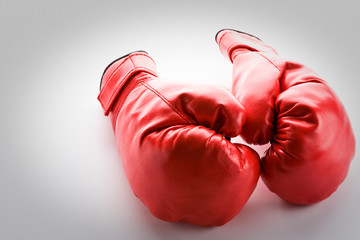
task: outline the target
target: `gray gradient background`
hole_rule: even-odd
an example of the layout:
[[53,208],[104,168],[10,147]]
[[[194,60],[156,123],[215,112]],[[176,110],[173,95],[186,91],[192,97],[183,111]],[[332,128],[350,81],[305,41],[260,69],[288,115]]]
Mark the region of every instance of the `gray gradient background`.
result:
[[[316,70],[338,94],[349,114],[359,146],[360,120],[359,46],[360,40],[360,4],[358,0],[328,1],[220,1],[216,3],[208,1],[97,1],[4,1],[0,3],[1,105],[0,220],[0,240],[38,239],[208,239],[360,239],[360,200],[359,153],[355,156],[346,180],[332,197],[318,204],[307,207],[298,207],[287,204],[268,191],[261,181],[244,209],[230,222],[222,227],[202,228],[186,224],[167,223],[153,217],[132,193],[125,178],[118,155],[110,122],[102,113],[102,109],[96,99],[101,75],[106,65],[116,58],[133,50],[146,49],[156,61],[161,76],[189,81],[208,82],[231,87],[231,66],[220,53],[213,37],[220,28],[233,28],[249,32],[260,37],[263,41],[277,49],[280,54],[303,63]],[[261,152],[265,149],[256,148]]]

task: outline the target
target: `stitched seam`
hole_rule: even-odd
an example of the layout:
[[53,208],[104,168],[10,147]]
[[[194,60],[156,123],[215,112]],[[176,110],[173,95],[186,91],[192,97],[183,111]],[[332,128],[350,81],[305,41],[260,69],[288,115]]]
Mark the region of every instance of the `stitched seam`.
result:
[[[133,54],[129,56],[127,56],[127,57],[122,60],[124,60],[111,74],[108,79],[112,78],[116,71],[126,62],[126,58],[129,58],[131,61],[131,56],[147,56],[147,55],[139,53],[135,53],[137,54]],[[104,89],[107,85],[109,82],[108,80],[103,87],[102,89]],[[132,60],[133,66],[134,64]],[[120,58],[119,60],[121,60]]]
[[187,119],[174,107],[168,99],[167,99],[161,94],[156,90],[150,86],[147,82],[141,82],[142,85],[154,93],[164,101],[174,112],[180,116],[183,120],[189,124],[194,125],[198,125],[193,123]]
[[[114,75],[125,62],[126,62],[126,57],[123,62],[112,72],[108,79],[110,79],[111,79]],[[135,65],[132,59],[130,58],[133,56],[146,56],[147,58],[147,55],[139,53],[135,54],[133,54],[127,57],[132,63],[135,68]],[[105,89],[110,81],[111,80],[108,80],[105,84],[102,89]],[[99,100],[103,107],[106,104],[101,102],[104,101],[100,98]],[[110,98],[111,100],[112,98],[115,93],[114,91]],[[129,74],[128,74],[124,77],[126,78]],[[150,59],[154,62],[151,58]],[[109,102],[105,103],[108,104],[108,103]],[[130,71],[131,73],[131,70]],[[116,89],[117,91],[117,88]]]
[[[227,49],[228,50],[227,53],[230,59],[231,56],[230,55],[233,50],[231,50],[234,46],[238,45],[238,42],[234,42],[234,43],[230,45]],[[226,32],[219,40],[218,46],[219,45],[220,47],[221,43],[221,42],[225,36],[231,33],[232,32]],[[253,48],[251,48],[257,51],[259,51]]]
[[[127,93],[127,94],[122,97],[127,98],[134,89],[140,85],[142,85],[143,81],[145,81],[149,79],[151,79],[153,78],[149,76],[147,77],[145,76],[143,77],[139,80],[137,82]],[[123,104],[122,105],[118,107],[115,109],[114,110],[114,114],[116,114],[116,118],[115,122],[117,122],[119,115],[120,110]],[[124,100],[125,102],[125,99]]]
[[[110,96],[109,101],[106,102],[106,105],[110,105],[109,104],[112,100],[115,94],[118,94],[118,90],[122,87],[123,83],[123,80],[114,90]],[[123,78],[120,79],[122,80],[126,79],[132,74],[133,74],[134,71],[130,70]]]
[[111,74],[108,79],[109,79],[105,84],[102,89],[105,89],[110,81],[111,77],[112,78],[116,71],[118,71],[118,70],[126,61],[126,59],[123,59],[125,60],[121,63],[120,64]]
[[141,84],[147,80],[149,79],[153,79],[155,77],[153,76],[143,76],[141,77],[136,81]]
[[229,34],[231,32],[227,32],[223,34],[219,40],[219,43],[218,43],[220,46],[222,39],[223,39],[225,35]]
[[[102,90],[105,89],[110,81],[110,80],[119,69],[126,61],[126,58],[111,74],[108,79],[109,79],[105,84],[102,89]],[[99,100],[104,110],[105,108],[107,112],[108,111],[107,108],[109,107],[105,107],[109,104],[109,101],[105,102],[104,101],[101,97],[102,96],[99,96]],[[121,84],[116,88],[115,88],[109,99],[110,99],[111,102],[111,100]],[[126,76],[128,75],[127,73]]]
[[[115,121],[115,125],[117,123],[119,116],[120,111],[123,104],[120,105],[122,106],[119,106],[113,109],[113,112],[116,117]],[[130,94],[132,90],[134,89],[141,84],[140,83],[139,81],[128,93],[124,96],[123,97],[127,98],[129,94]],[[125,98],[124,101],[125,103]]]
[[[106,106],[113,100],[113,97],[117,95],[119,93],[118,90],[122,88],[124,84],[124,83],[120,85],[113,91],[113,92],[109,100],[106,104]],[[137,68],[132,69],[130,72],[129,72],[122,78],[123,80],[131,77],[132,74],[136,73]],[[145,80],[153,78],[149,76],[150,77],[143,77],[142,79],[138,80],[139,82]],[[98,98],[102,106],[105,106],[103,103],[102,99],[100,98]],[[154,74],[154,72],[150,70],[151,73]],[[103,108],[107,108],[107,107],[103,107]]]
[[[113,98],[117,93],[118,95],[118,90],[123,86],[123,82],[122,84],[119,84],[117,88],[115,88],[111,95],[109,99],[109,101],[105,102],[104,105],[108,106],[111,102]],[[131,76],[135,71],[136,73],[136,67],[132,59],[131,58],[130,56],[129,59],[134,67],[134,68],[129,71],[125,76],[121,78],[123,80],[129,78],[129,76]],[[110,78],[113,76],[116,71],[114,71]],[[142,54],[134,54],[137,55],[144,55]],[[102,100],[99,102],[102,103]],[[104,85],[104,87],[103,90],[105,87]],[[133,54],[132,56],[134,56]],[[144,56],[146,56],[145,54]],[[118,71],[118,68],[117,69]]]
[[280,68],[276,65],[268,58],[265,56],[260,52],[258,52],[259,54],[260,55],[268,61],[276,68],[281,72],[282,72]]

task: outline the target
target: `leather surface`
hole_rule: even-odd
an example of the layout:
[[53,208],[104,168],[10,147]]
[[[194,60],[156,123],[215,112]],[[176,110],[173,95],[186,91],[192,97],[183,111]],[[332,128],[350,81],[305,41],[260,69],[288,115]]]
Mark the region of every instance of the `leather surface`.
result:
[[[115,133],[116,141],[127,178],[135,195],[145,204],[152,214],[161,219],[174,222],[181,221],[206,226],[221,225],[232,219],[242,208],[252,193],[257,183],[260,173],[260,162],[259,157],[255,151],[244,145],[231,143],[225,137],[230,138],[239,135],[245,120],[244,109],[232,94],[224,88],[205,85],[193,85],[175,84],[170,81],[158,78],[153,60],[146,54],[137,52],[113,63],[106,71],[103,78],[99,99],[104,109],[105,114],[109,113]],[[107,97],[116,94],[116,97]],[[106,101],[111,98],[113,102]]]
[[229,30],[223,30],[216,36],[222,54],[233,63],[233,84],[232,91],[236,97],[244,106],[247,118],[241,136],[248,142],[254,144],[263,144],[271,142],[271,146],[261,160],[262,168],[262,178],[269,189],[285,200],[297,204],[312,204],[320,201],[330,196],[344,180],[355,152],[355,139],[349,119],[341,102],[325,81],[320,78],[315,72],[301,64],[283,59],[271,48],[258,39],[241,32]]

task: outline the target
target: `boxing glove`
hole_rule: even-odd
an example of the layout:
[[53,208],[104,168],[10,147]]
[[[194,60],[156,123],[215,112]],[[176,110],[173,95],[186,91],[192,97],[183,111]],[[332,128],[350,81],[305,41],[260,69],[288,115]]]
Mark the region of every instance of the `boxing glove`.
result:
[[250,144],[264,144],[270,142],[271,146],[261,160],[262,171],[261,175],[262,179],[269,189],[288,202],[299,204],[312,204],[320,201],[330,196],[344,180],[346,176],[355,151],[355,139],[349,119],[341,102],[325,81],[320,78],[315,72],[301,64],[281,58],[274,49],[266,45],[259,39],[251,35],[233,30],[226,29],[221,31],[216,35],[216,40],[223,55],[233,63],[233,81],[232,92],[244,107],[247,118],[240,136]]
[[173,222],[181,221],[204,226],[222,225],[232,219],[242,208],[252,193],[257,183],[260,173],[260,159],[256,152],[247,146],[230,142],[230,138],[237,136],[240,132],[246,116],[242,113],[244,109],[232,94],[227,89],[204,85],[193,85],[175,84],[168,80],[158,78],[155,63],[146,52],[138,52],[129,54],[115,61],[108,66],[103,74],[100,93],[98,98],[103,108],[105,115],[109,115],[114,129],[116,142],[126,176],[134,193],[146,206],[153,215],[163,220]]

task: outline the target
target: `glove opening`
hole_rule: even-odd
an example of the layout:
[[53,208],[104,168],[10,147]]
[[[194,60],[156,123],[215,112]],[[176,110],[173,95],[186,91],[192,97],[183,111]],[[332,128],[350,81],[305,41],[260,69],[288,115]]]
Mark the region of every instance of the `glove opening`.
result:
[[229,137],[223,136],[224,138],[230,142],[231,142],[231,138]]

